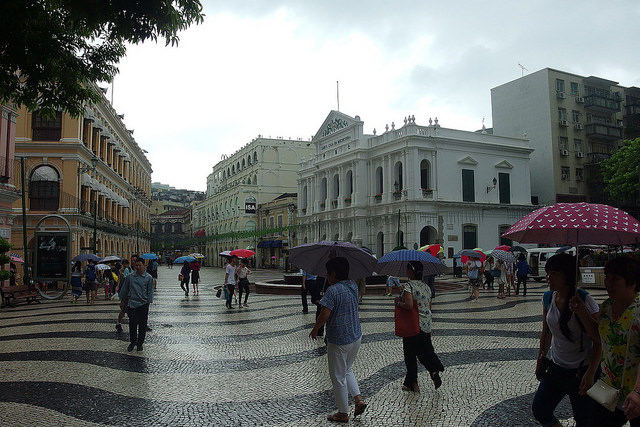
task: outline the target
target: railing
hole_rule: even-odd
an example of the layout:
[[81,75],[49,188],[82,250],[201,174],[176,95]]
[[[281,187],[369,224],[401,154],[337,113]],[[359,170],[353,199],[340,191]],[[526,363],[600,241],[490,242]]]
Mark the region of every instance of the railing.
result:
[[584,108],[593,108],[601,110],[607,110],[616,111],[616,112],[621,110],[621,104],[619,99],[615,99],[611,97],[605,97],[593,94],[584,96]]
[[598,164],[605,160],[609,159],[612,156],[608,153],[599,153],[596,152],[592,153],[587,153],[588,163],[591,164]]
[[607,139],[622,139],[622,129],[618,126],[596,123],[592,123],[585,127],[587,136],[592,136],[601,137]]
[[423,198],[428,199],[433,199],[433,190],[429,189],[422,189],[422,194]]

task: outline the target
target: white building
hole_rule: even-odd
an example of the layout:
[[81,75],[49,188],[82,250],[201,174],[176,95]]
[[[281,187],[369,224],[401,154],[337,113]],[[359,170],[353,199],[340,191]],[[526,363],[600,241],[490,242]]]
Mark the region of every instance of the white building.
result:
[[308,141],[277,138],[267,138],[260,136],[231,155],[226,156],[213,167],[213,171],[207,178],[206,199],[193,208],[193,232],[206,241],[206,245],[196,245],[197,249],[208,257],[210,264],[219,265],[219,253],[225,250],[244,248],[256,249],[258,237],[250,233],[262,229],[258,222],[258,205],[268,202],[285,193],[294,193],[297,189],[297,172],[303,157],[308,158],[315,148]]
[[430,243],[442,243],[448,258],[461,249],[477,247],[493,248],[500,243],[500,234],[533,208],[531,204],[529,158],[532,151],[527,140],[444,128],[429,119],[429,127],[415,124],[415,117],[405,118],[405,124],[397,130],[393,125],[380,135],[364,135],[362,122],[358,116],[354,118],[333,110],[312,140],[315,154],[301,165],[298,184],[299,222],[298,242],[303,243],[322,239],[350,241],[371,248],[378,257],[400,244],[411,249]]

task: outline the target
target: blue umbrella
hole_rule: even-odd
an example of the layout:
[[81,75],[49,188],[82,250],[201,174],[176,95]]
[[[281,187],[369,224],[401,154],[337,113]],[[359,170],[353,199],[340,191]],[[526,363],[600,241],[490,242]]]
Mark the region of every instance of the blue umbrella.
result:
[[80,254],[72,258],[72,262],[80,261],[82,262],[87,261],[90,259],[94,261],[100,261],[101,259],[100,257],[94,254],[88,253],[86,254]]
[[412,250],[397,250],[386,254],[378,260],[377,267],[373,270],[380,274],[384,274],[403,277],[406,275],[408,261],[418,261],[422,263],[423,267],[423,275],[436,275],[445,271],[446,267],[439,259],[427,252]]
[[156,255],[152,253],[145,253],[140,256],[140,258],[145,259],[153,260],[158,259],[157,255]]
[[175,259],[174,259],[173,263],[175,264],[179,264],[185,262],[183,261],[192,262],[196,260],[196,258],[189,256],[182,256]]

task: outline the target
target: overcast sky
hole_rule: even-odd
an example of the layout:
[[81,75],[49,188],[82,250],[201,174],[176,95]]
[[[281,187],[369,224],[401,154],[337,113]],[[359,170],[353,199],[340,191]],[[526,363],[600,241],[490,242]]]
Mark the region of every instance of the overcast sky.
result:
[[359,115],[365,123],[364,133],[383,130],[386,123],[400,125],[406,115],[413,114],[418,125],[427,125],[429,117],[438,117],[441,126],[472,131],[491,124],[490,89],[522,76],[518,62],[532,72],[548,67],[583,75],[593,75],[617,81],[624,86],[640,86],[640,57],[638,50],[640,2],[634,0],[586,1],[436,1],[240,0],[217,1],[203,0],[205,22],[181,33],[178,48],[151,43],[129,47],[114,83],[114,108],[124,114],[127,127],[135,130],[134,139],[147,151],[153,168],[152,180],[191,190],[206,190],[206,177],[223,154],[230,154],[260,134],[265,136],[307,139],[316,132],[332,108],[337,110],[336,81],[340,81],[340,111],[351,116]]

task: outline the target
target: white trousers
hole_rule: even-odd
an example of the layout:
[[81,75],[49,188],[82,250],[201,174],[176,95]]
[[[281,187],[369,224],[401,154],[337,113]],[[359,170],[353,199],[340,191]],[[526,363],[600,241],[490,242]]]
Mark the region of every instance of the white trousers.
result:
[[361,338],[356,341],[347,345],[337,345],[328,343],[327,348],[329,375],[332,381],[334,398],[338,407],[338,412],[345,413],[349,413],[349,404],[348,397],[349,393],[353,397],[360,395],[360,390],[354,374],[351,368],[359,349],[361,342]]

